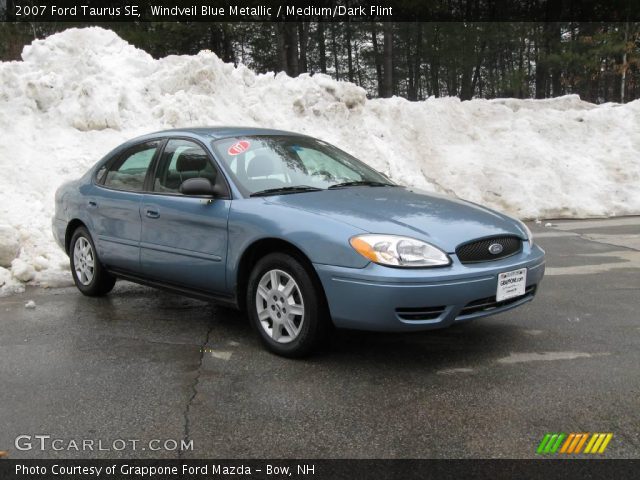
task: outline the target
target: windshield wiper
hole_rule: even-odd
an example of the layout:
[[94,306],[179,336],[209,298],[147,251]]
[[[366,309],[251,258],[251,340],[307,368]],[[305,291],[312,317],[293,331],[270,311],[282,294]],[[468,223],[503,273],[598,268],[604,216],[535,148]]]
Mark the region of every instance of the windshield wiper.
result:
[[332,189],[354,186],[370,186],[374,187],[389,186],[395,186],[392,184],[382,182],[372,181],[348,181],[350,182],[345,182],[332,185],[327,188]]
[[267,189],[250,194],[251,197],[264,196],[282,194],[296,193],[314,191],[321,191],[321,188],[304,185],[298,185],[296,186],[290,186],[282,187]]

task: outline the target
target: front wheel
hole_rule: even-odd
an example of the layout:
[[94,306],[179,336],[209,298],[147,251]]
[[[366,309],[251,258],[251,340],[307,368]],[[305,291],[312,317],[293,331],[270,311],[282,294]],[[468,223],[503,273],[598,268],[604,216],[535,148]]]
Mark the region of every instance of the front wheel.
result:
[[97,256],[95,246],[87,229],[83,227],[79,227],[73,234],[70,244],[70,265],[74,281],[77,287],[84,295],[91,296],[102,296],[111,291],[115,284],[116,278],[107,272],[101,264]]
[[262,258],[255,266],[250,276],[246,301],[247,311],[252,324],[259,334],[261,339],[268,349],[277,354],[289,357],[299,357],[309,354],[320,342],[326,334],[327,321],[322,294],[305,267],[294,257],[281,253],[273,253]]

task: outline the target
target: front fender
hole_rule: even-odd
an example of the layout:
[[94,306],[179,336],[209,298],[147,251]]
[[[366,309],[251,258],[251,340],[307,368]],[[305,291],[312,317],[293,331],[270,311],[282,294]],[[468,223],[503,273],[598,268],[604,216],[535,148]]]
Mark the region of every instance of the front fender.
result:
[[242,255],[255,242],[265,239],[278,239],[288,242],[303,252],[312,263],[332,265],[353,268],[363,268],[370,262],[358,254],[350,245],[348,239],[354,235],[365,233],[363,230],[325,216],[286,206],[271,203],[262,198],[232,200],[229,216],[228,233],[229,231],[227,266],[228,285],[234,285]]

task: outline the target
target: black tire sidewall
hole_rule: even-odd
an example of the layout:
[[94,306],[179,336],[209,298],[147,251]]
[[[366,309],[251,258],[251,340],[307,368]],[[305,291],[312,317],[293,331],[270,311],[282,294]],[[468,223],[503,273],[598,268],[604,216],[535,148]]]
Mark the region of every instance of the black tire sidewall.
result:
[[[310,274],[299,260],[290,255],[282,253],[273,253],[265,256],[257,262],[250,276],[247,290],[246,307],[252,326],[258,333],[261,339],[268,349],[280,355],[290,357],[300,357],[311,353],[321,339],[324,330],[323,326],[326,322],[321,308],[320,293]],[[298,285],[304,304],[304,315],[301,330],[296,339],[288,343],[279,343],[270,338],[262,326],[258,317],[255,302],[255,298],[259,281],[266,272],[275,269],[281,270],[292,276]]]

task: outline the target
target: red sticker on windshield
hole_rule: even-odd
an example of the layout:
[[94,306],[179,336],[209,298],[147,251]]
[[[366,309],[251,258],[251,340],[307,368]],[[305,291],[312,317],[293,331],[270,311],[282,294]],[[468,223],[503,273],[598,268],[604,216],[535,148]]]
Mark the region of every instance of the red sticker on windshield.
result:
[[237,142],[229,147],[228,152],[228,154],[234,156],[245,152],[249,149],[250,145],[250,142],[243,140]]

